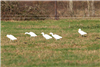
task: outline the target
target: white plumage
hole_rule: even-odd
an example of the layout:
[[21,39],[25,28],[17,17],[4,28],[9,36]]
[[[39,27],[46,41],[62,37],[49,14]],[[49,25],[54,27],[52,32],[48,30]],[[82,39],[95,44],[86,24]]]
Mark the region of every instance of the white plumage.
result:
[[53,38],[47,34],[44,34],[44,32],[40,33],[42,34],[44,38],[49,39]]
[[62,37],[56,34],[53,34],[51,31],[50,33],[56,40],[59,39],[63,38]]
[[27,33],[29,32],[26,32],[24,33],[30,35],[30,37],[36,37],[37,35],[35,33],[31,32]]
[[17,38],[12,35],[8,35],[7,33],[7,37],[11,40],[17,40]]
[[80,29],[78,31],[79,35],[80,33],[83,37],[83,35],[88,34]]

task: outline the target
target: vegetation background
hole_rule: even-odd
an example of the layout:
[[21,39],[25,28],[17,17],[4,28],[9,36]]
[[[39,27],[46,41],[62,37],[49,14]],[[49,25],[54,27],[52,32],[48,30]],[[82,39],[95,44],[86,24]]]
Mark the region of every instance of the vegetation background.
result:
[[[48,19],[54,19],[55,15],[55,1],[1,1],[1,19],[4,20],[37,20],[42,19],[42,20],[50,18]],[[69,0],[71,1],[57,1],[57,15],[59,18],[63,17],[67,17],[65,18],[70,17],[100,17],[100,1],[93,1],[95,0],[90,1],[86,0],[88,1],[75,1]]]

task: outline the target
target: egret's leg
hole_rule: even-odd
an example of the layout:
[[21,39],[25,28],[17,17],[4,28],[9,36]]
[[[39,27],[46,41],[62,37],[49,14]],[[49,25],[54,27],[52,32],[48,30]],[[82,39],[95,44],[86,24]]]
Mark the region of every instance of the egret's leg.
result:
[[11,38],[10,41],[11,43]]
[[29,39],[30,41],[31,37],[31,35]]

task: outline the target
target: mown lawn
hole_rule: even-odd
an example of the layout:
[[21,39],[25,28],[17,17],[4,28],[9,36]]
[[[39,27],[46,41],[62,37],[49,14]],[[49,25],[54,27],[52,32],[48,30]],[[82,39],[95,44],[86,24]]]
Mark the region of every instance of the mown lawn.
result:
[[[99,67],[100,65],[100,20],[84,20],[80,19],[75,20],[69,19],[63,19],[61,20],[47,20],[29,21],[1,21],[1,59],[1,67],[39,67],[60,67]],[[41,34],[41,32],[45,32],[43,33],[48,34],[51,32],[52,32],[59,35],[63,37],[62,39],[56,41],[54,38],[49,40],[46,40]],[[6,36],[7,34],[11,34],[15,36],[19,40],[15,41],[10,41]],[[28,35],[24,35],[25,32],[29,32],[31,31],[37,34],[38,36],[34,38],[30,38],[30,36]],[[79,28],[88,33],[86,37],[81,37],[78,32],[78,30]],[[70,22],[70,26],[69,28],[69,24]]]

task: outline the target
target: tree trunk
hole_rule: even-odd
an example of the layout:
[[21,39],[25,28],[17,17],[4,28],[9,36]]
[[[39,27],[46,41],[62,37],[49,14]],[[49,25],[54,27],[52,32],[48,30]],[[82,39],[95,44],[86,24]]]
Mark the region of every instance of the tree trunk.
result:
[[88,17],[90,17],[90,2],[91,1],[87,0],[88,10]]
[[71,12],[71,16],[73,16],[73,1],[71,0],[69,2],[69,7]]
[[94,0],[92,0],[91,6],[92,8],[92,16],[96,15],[95,14],[94,5]]

